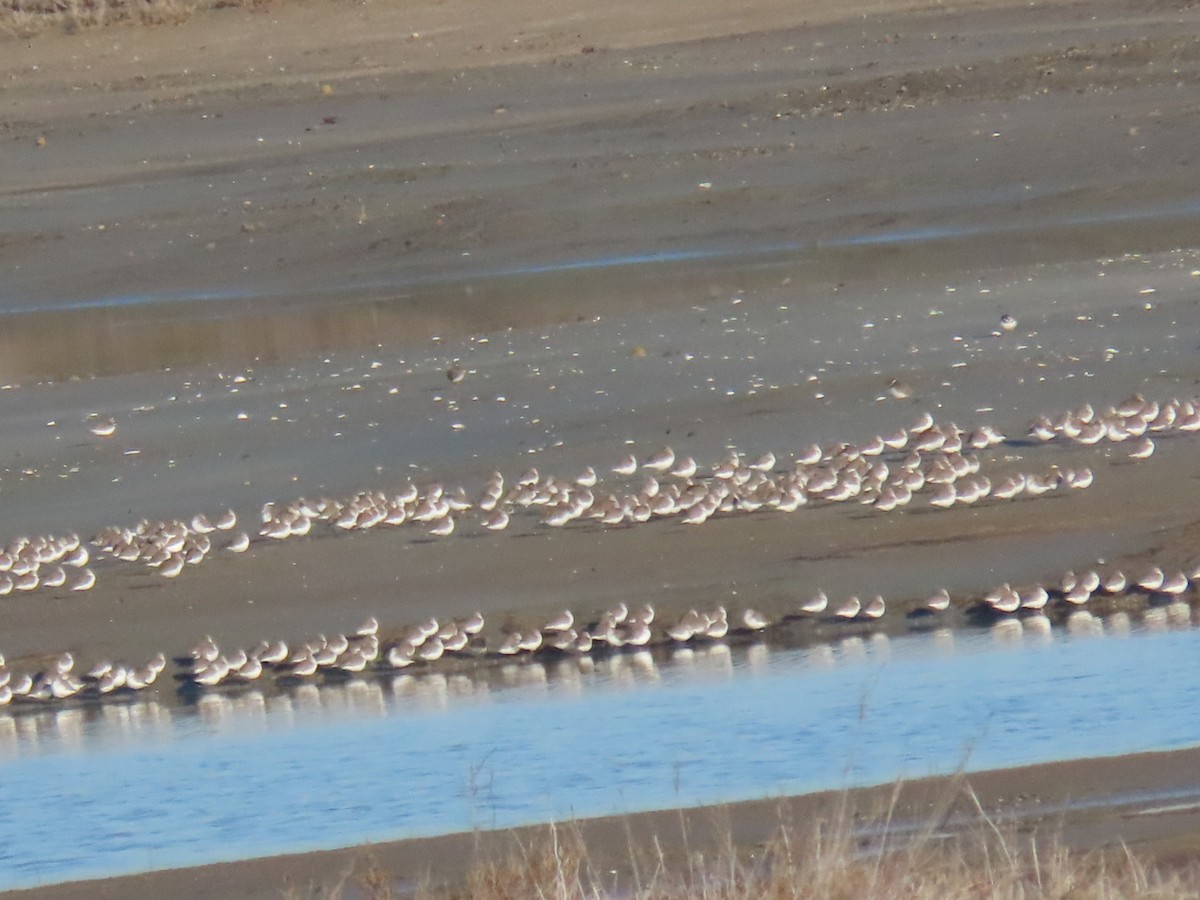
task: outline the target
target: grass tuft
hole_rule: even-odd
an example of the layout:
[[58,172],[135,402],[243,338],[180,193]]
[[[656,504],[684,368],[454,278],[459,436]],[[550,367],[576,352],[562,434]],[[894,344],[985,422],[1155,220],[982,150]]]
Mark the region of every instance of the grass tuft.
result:
[[[433,900],[711,900],[861,900],[865,898],[905,898],[909,900],[1061,900],[1111,900],[1128,897],[1174,900],[1200,897],[1200,862],[1157,864],[1124,847],[1087,851],[1070,849],[1057,838],[996,824],[976,802],[977,816],[967,825],[947,830],[934,820],[925,826],[896,826],[892,807],[879,817],[866,819],[849,812],[845,803],[822,818],[801,825],[782,823],[770,842],[740,847],[728,827],[702,850],[690,845],[672,857],[654,835],[635,846],[634,829],[628,829],[628,856],[611,869],[611,848],[590,853],[584,834],[586,824],[553,825],[514,832],[508,850],[493,856],[479,848],[454,883],[418,883],[385,871],[372,858],[348,877],[360,896],[381,900],[402,896]],[[342,898],[345,879],[323,893],[320,900]]]
[[0,33],[22,38],[29,38],[50,30],[70,32],[122,23],[149,25],[179,24],[200,11],[227,8],[248,8],[258,10],[270,6],[271,0],[0,0]]

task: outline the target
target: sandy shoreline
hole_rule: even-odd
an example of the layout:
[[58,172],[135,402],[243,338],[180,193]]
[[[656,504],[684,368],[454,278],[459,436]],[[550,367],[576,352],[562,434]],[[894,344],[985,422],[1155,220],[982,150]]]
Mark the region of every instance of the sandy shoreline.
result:
[[[872,628],[907,631],[905,615],[940,587],[956,597],[948,626],[996,584],[1054,584],[1070,569],[1194,565],[1200,481],[1191,433],[1161,435],[1149,460],[1133,462],[1129,444],[1030,443],[1024,435],[1032,417],[1118,403],[1135,390],[1158,402],[1196,395],[1200,220],[1192,88],[1200,81],[1198,11],[1128,2],[962,5],[695,3],[684,18],[651,4],[490,4],[485,11],[454,2],[342,7],[315,0],[200,15],[175,28],[118,27],[0,42],[0,266],[0,415],[8,427],[0,455],[3,543],[22,535],[78,533],[233,509],[256,538],[246,554],[220,553],[168,580],[143,565],[97,560],[94,590],[43,589],[5,597],[0,648],[14,668],[33,670],[66,649],[84,662],[181,655],[206,633],[226,647],[349,631],[371,614],[392,637],[417,621],[485,612],[494,638],[569,607],[590,620],[615,603],[653,601],[665,622],[691,607],[759,610],[778,620],[814,593],[887,597],[891,612]],[[627,480],[610,472],[630,452],[642,460],[666,445],[710,471],[729,450],[777,454],[781,473],[804,445],[864,444],[925,414],[966,427],[992,424],[1010,439],[978,455],[989,477],[1092,469],[1089,489],[936,510],[923,499],[887,513],[857,501],[716,517],[696,528],[668,518],[614,527],[579,521],[554,529],[527,510],[494,533],[472,512],[444,539],[415,527],[347,533],[320,521],[308,536],[277,542],[256,533],[262,505],[437,483],[475,495],[494,470],[511,482],[531,466],[565,481],[594,466],[600,491],[637,491],[645,472]],[[206,868],[99,885],[47,888],[44,896],[192,893],[275,895],[282,879],[343,865],[356,850]],[[1162,757],[1083,762],[971,777],[996,802],[1033,784],[1103,801],[1106,777],[1166,790],[1195,759],[1189,751]],[[1066,818],[1084,845],[1117,833],[1150,842],[1194,831],[1190,815],[1129,819],[1114,809]],[[375,848],[402,871],[430,852],[447,866],[470,837]],[[787,626],[812,641],[866,627],[824,621]],[[730,811],[747,842],[766,805]],[[608,823],[605,841],[621,850],[625,823]],[[117,433],[97,438],[89,428],[111,416]],[[174,703],[174,683],[166,677],[153,692]],[[648,827],[677,815],[633,817]]]
[[[743,849],[766,844],[781,825],[803,824],[821,816],[832,821],[841,815],[873,824],[890,813],[893,841],[938,821],[941,833],[982,826],[971,792],[994,823],[1049,842],[1057,835],[1067,847],[1097,849],[1122,845],[1165,861],[1191,851],[1200,828],[1200,788],[1193,775],[1200,751],[1190,750],[1071,761],[911,781],[899,784],[686,809],[604,817],[563,824],[581,833],[600,871],[612,870],[618,882],[630,877],[630,859],[647,854],[656,839],[669,860],[683,860],[691,853],[713,853],[730,840]],[[234,900],[274,897],[291,888],[313,897],[378,865],[400,884],[454,885],[472,863],[505,857],[535,844],[544,832],[543,825],[520,829],[473,832],[155,872],[0,893],[11,900],[56,900],[182,896]]]

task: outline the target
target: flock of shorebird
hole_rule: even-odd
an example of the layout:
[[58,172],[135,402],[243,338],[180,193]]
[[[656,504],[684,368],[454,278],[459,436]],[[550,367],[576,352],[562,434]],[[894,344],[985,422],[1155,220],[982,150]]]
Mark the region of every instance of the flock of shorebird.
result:
[[[859,444],[808,445],[784,460],[769,452],[750,458],[732,449],[710,470],[666,447],[640,460],[630,454],[611,468],[614,476],[638,482],[630,488],[603,491],[597,470],[589,466],[571,478],[544,475],[532,468],[510,483],[497,471],[474,496],[461,486],[405,484],[397,493],[370,489],[349,497],[265,503],[260,512],[257,540],[273,541],[306,536],[319,527],[338,532],[362,532],[381,526],[419,525],[434,537],[450,535],[467,512],[475,512],[483,529],[503,531],[518,513],[534,514],[543,527],[563,527],[577,520],[611,527],[668,518],[696,526],[712,517],[769,510],[792,512],[804,506],[854,501],[885,513],[918,501],[939,509],[1089,487],[1095,482],[1092,470],[1054,467],[1042,472],[1012,472],[993,478],[981,472],[980,453],[1007,439],[988,424],[966,431],[951,423],[938,423],[926,412],[908,427],[875,436]],[[46,588],[80,592],[92,589],[98,576],[88,562],[140,563],[169,579],[179,576],[188,565],[198,565],[218,549],[233,553],[245,552],[254,540],[247,531],[237,531],[238,517],[232,509],[210,519],[201,512],[189,520],[143,521],[134,526],[110,526],[93,537],[91,554],[77,535],[20,537],[0,552],[0,595]],[[1200,431],[1200,405],[1194,400],[1153,401],[1137,395],[1100,412],[1088,404],[1057,416],[1036,418],[1027,436],[1039,441],[1064,440],[1084,444],[1131,441],[1130,459],[1146,459],[1156,450],[1152,435]]]
[[[0,594],[46,588],[85,592],[96,584],[95,567],[114,562],[139,563],[169,578],[210,557],[215,550],[243,553],[255,540],[266,543],[309,535],[318,526],[332,532],[360,532],[383,526],[418,525],[433,535],[450,535],[461,517],[474,512],[485,530],[502,531],[518,513],[532,514],[545,527],[563,527],[576,521],[614,527],[670,518],[694,526],[713,517],[852,501],[885,512],[914,503],[937,509],[1090,487],[1095,479],[1091,469],[1054,466],[1043,472],[1011,472],[991,478],[982,471],[981,453],[1010,439],[986,424],[967,431],[924,414],[910,425],[856,444],[810,445],[783,459],[770,452],[751,458],[733,450],[709,469],[667,447],[642,459],[629,455],[611,469],[627,487],[605,490],[592,466],[566,480],[531,469],[510,483],[497,471],[475,495],[460,487],[406,483],[399,492],[361,491],[350,497],[266,503],[261,509],[256,539],[239,527],[236,513],[104,528],[87,544],[76,535],[21,537],[0,551]],[[730,634],[759,632],[788,620],[807,617],[830,622],[870,622],[885,617],[889,605],[881,595],[832,599],[820,590],[780,617],[745,608],[732,618],[726,609],[694,610],[664,622],[648,604],[632,610],[620,603],[584,625],[568,610],[537,628],[510,631],[488,641],[482,613],[446,623],[431,619],[386,638],[373,618],[348,635],[322,636],[290,648],[280,640],[224,652],[210,639],[194,647],[177,679],[203,688],[276,676],[303,679],[321,673],[407,668],[456,657],[511,657],[538,653],[585,654],[654,645],[723,640]],[[1049,583],[1017,588],[1005,583],[976,598],[962,598],[954,605],[996,617],[1031,615],[1049,608],[1077,609],[1092,598],[1140,596],[1170,600],[1188,592],[1200,568],[1167,571],[1154,567],[1129,576],[1118,570],[1069,572]],[[1054,417],[1040,417],[1030,425],[1026,440],[1129,443],[1131,459],[1145,459],[1154,452],[1154,436],[1200,431],[1200,400],[1158,401],[1136,395],[1102,411],[1086,405]],[[15,678],[0,666],[0,704],[21,700],[59,700],[140,690],[152,684],[166,665],[162,654],[139,667],[104,661],[85,674],[76,673],[69,653],[50,666]],[[923,602],[902,604],[908,614],[937,615],[951,609],[951,594],[941,589]]]
[[[482,529],[502,532],[518,514],[533,515],[543,527],[565,527],[573,521],[608,527],[669,519],[696,526],[713,517],[770,510],[793,513],[802,507],[853,501],[884,513],[916,503],[935,510],[970,505],[989,499],[1006,501],[1069,489],[1086,489],[1095,482],[1092,469],[1053,466],[1042,472],[1018,471],[992,477],[982,471],[980,454],[1008,439],[986,423],[968,431],[924,413],[913,423],[859,443],[809,444],[785,459],[770,451],[751,457],[733,450],[709,469],[667,447],[640,459],[629,454],[610,470],[622,482],[604,490],[598,470],[589,466],[569,479],[541,473],[533,467],[511,482],[497,471],[474,494],[461,486],[407,482],[399,491],[363,490],[351,496],[269,502],[261,507],[256,537],[238,527],[237,513],[230,509],[211,519],[202,512],[188,520],[142,521],[133,526],[109,526],[93,537],[91,554],[77,535],[20,537],[0,552],[0,595],[46,588],[86,592],[96,584],[95,564],[112,562],[139,563],[169,579],[210,558],[215,550],[244,553],[254,541],[271,542],[308,535],[319,528],[334,532],[361,532],[385,526],[419,526],[435,538],[453,534],[463,516],[474,512]],[[1200,431],[1200,403],[1196,400],[1155,401],[1137,395],[1099,412],[1089,404],[1056,417],[1038,417],[1028,428],[1028,438],[1042,441],[1131,442],[1130,459],[1146,459],[1156,450],[1152,435]]]
[[[733,617],[723,605],[711,610],[692,609],[664,621],[649,603],[633,608],[621,602],[584,621],[567,608],[530,629],[509,629],[488,637],[482,612],[445,622],[433,618],[386,633],[373,615],[350,632],[318,636],[291,646],[283,640],[264,640],[249,648],[224,649],[207,636],[175,661],[179,668],[174,677],[184,690],[215,688],[273,679],[285,684],[322,676],[338,678],[366,672],[383,673],[416,668],[425,671],[441,660],[475,661],[587,656],[653,648],[719,644],[734,636],[748,637],[804,619],[829,624],[873,621],[883,617],[888,605],[879,594],[863,603],[856,595],[833,603],[824,591],[819,591],[777,617],[746,607]],[[1179,600],[1200,576],[1200,565],[1188,573],[1151,566],[1132,580],[1119,570],[1067,572],[1049,584],[1019,590],[1005,584],[980,596],[954,598],[943,588],[924,601],[901,603],[910,618],[937,616],[956,606],[969,614],[982,613],[1006,627],[1050,628],[1049,611],[1063,610],[1068,628],[1085,628],[1100,620],[1080,607],[1094,596],[1114,600],[1136,596],[1148,602],[1147,618],[1182,606],[1190,619],[1190,608]],[[152,686],[168,664],[161,652],[139,667],[103,659],[84,673],[75,672],[75,658],[68,651],[37,670],[12,675],[0,656],[0,704],[88,699],[126,695]]]
[[15,673],[10,669],[4,656],[0,653],[0,706],[6,706],[15,701],[42,703],[80,697],[97,697],[140,691],[152,686],[167,665],[166,657],[160,652],[140,666],[110,661],[99,662],[85,672],[76,671],[76,659],[70,651],[58,655],[47,665]]

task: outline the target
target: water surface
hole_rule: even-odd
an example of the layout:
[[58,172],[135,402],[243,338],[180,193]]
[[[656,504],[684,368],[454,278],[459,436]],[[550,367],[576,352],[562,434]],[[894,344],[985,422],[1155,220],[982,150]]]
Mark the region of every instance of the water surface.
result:
[[671,655],[629,654],[593,661],[511,664],[482,675],[407,675],[292,690],[207,696],[190,708],[144,703],[0,716],[0,888],[456,831],[788,794],[950,772],[963,765],[975,770],[1078,757],[1200,745],[1199,683],[1176,677],[1200,651],[1200,632],[1189,628],[1101,635],[1097,619],[1082,632],[1022,633],[1013,622],[993,631],[857,637],[818,647],[719,646]]

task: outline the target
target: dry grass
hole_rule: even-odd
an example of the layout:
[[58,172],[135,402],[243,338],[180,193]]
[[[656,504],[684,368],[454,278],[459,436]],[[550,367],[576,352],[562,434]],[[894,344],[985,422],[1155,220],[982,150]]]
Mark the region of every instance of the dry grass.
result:
[[151,25],[180,23],[199,11],[233,7],[261,9],[271,4],[271,0],[0,0],[0,33],[26,38],[51,30],[72,31],[121,23],[129,23]]
[[1166,866],[1145,860],[1125,847],[1085,852],[1068,849],[1054,838],[998,828],[980,808],[978,823],[946,833],[933,827],[915,832],[892,829],[889,815],[868,824],[842,812],[803,826],[783,825],[765,846],[737,847],[730,835],[703,850],[687,849],[673,860],[653,838],[648,846],[632,847],[617,869],[595,863],[580,826],[545,826],[523,842],[514,836],[511,853],[465,861],[464,879],[454,884],[429,885],[397,880],[370,858],[354,871],[344,872],[335,888],[287,896],[324,900],[419,898],[426,900],[604,900],[617,897],[641,900],[862,900],[866,898],[910,898],[914,900],[951,900],[971,898],[1105,900],[1134,897],[1174,900],[1200,897],[1200,862]]

